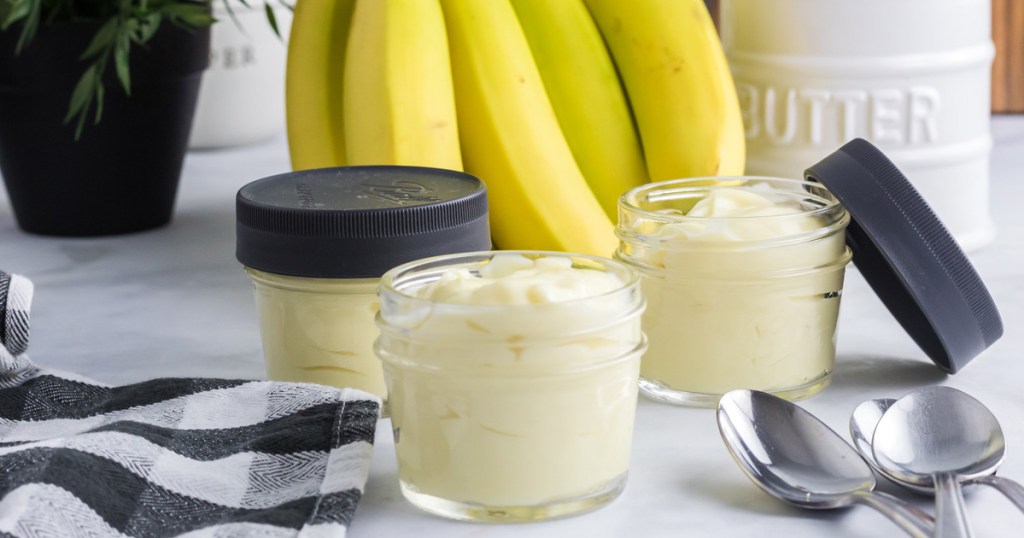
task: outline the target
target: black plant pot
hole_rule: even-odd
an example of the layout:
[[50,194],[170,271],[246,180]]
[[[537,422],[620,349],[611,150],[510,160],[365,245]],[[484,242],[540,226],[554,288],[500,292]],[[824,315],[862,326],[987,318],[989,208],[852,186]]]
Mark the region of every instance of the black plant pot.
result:
[[14,53],[18,30],[0,32],[0,169],[18,225],[30,233],[66,236],[93,236],[134,232],[162,226],[170,222],[202,75],[209,62],[209,29],[187,31],[165,21],[145,48],[133,46],[130,54],[131,96],[125,95],[115,76],[112,61],[103,80],[106,92],[101,122],[94,126],[91,115],[79,141],[75,141],[75,123],[63,124],[72,89],[87,65],[78,59],[98,29],[98,23],[65,23],[42,28],[33,41],[19,56]]

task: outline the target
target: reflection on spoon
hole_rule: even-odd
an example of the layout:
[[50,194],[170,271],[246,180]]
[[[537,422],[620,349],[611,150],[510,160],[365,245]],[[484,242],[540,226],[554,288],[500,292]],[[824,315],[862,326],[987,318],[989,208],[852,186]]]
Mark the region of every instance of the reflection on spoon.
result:
[[724,395],[718,405],[717,419],[721,435],[734,459],[754,483],[773,496],[796,506],[813,509],[827,509],[844,507],[859,503],[876,509],[916,538],[930,537],[934,526],[931,516],[913,506],[890,495],[874,491],[876,483],[871,469],[841,437],[808,412],[788,401],[765,392],[746,390],[735,390]]
[[936,537],[971,537],[971,531],[966,516],[960,483],[965,480],[992,474],[1004,457],[1005,446],[1000,428],[995,418],[981,403],[964,393],[948,387],[935,386],[919,389],[901,398],[885,411],[875,428],[872,445],[874,459],[886,474],[919,486],[934,484],[936,503]]
[[[897,401],[891,398],[883,398],[864,401],[856,407],[851,416],[850,423],[850,433],[855,447],[861,455],[878,473],[898,484],[912,490],[929,496],[934,494],[934,484],[918,485],[902,481],[896,477],[888,475],[873,458],[872,443],[875,429],[883,413]],[[991,486],[1001,492],[1024,513],[1024,486],[1013,480],[996,475],[993,469],[993,474],[981,476],[964,481],[963,485],[971,485],[975,484]]]

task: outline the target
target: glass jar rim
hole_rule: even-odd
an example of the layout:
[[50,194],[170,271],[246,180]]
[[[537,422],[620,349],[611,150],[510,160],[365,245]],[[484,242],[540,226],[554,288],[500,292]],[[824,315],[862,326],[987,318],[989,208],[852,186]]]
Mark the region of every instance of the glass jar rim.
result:
[[[399,296],[406,301],[415,301],[451,307],[470,308],[482,311],[502,309],[513,309],[534,308],[545,305],[569,306],[602,300],[638,286],[640,277],[637,271],[621,261],[599,256],[568,252],[537,250],[489,250],[440,255],[413,261],[394,267],[383,275],[380,282],[380,294],[391,293]],[[534,259],[545,257],[567,258],[574,261],[574,266],[577,260],[596,264],[606,270],[610,269],[622,277],[620,287],[595,295],[548,303],[535,304],[489,305],[448,302],[425,298],[408,293],[408,288],[398,287],[401,278],[429,268],[456,267],[460,266],[459,261],[467,263],[488,261],[499,255],[520,255]],[[434,280],[425,280],[419,284],[425,285]]]
[[243,270],[253,283],[277,289],[297,292],[316,293],[340,293],[344,294],[367,293],[376,294],[380,281],[380,277],[311,277],[273,273],[249,267],[243,265]]
[[[620,209],[649,220],[671,223],[686,222],[713,222],[723,220],[738,220],[752,222],[820,216],[840,208],[844,214],[845,210],[827,186],[819,182],[768,176],[707,176],[699,177],[675,179],[649,183],[635,187],[622,195],[618,203]],[[803,211],[781,215],[736,216],[696,216],[668,213],[643,208],[638,201],[643,197],[648,197],[653,193],[657,193],[667,200],[677,199],[683,194],[742,186],[753,181],[763,183],[784,185],[792,188],[780,192],[787,193],[798,193],[793,187],[801,186],[804,194],[822,204],[821,206]],[[809,192],[808,187],[818,189],[828,194],[828,198]]]

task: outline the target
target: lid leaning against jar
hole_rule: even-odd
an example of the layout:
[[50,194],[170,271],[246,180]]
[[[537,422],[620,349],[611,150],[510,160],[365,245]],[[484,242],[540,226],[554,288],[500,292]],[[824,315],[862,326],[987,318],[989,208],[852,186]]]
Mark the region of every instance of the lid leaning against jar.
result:
[[990,294],[966,256],[921,196],[892,162],[877,148],[863,139],[855,139],[807,170],[805,178],[825,184],[852,216],[847,231],[847,243],[853,254],[853,262],[886,306],[908,333],[934,363],[947,372],[954,373],[997,340],[1003,333],[1001,318]]
[[478,178],[468,174],[442,169],[407,166],[352,166],[290,172],[253,181],[239,189],[236,198],[236,257],[245,266],[266,272],[295,276],[327,278],[378,278],[390,268],[417,259],[442,254],[491,249],[486,188]]

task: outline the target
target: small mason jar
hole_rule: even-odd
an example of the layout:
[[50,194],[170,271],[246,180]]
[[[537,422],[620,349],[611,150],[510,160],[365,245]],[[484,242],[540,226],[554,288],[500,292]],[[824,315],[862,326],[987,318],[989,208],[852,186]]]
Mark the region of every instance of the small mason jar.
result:
[[682,405],[713,407],[724,392],[742,388],[762,390],[795,400],[810,396],[828,386],[835,359],[835,336],[845,268],[851,257],[844,234],[850,216],[826,187],[818,183],[777,178],[741,177],[733,178],[698,178],[651,183],[631,190],[621,198],[617,234],[621,242],[615,256],[641,273],[641,287],[648,304],[642,324],[651,345],[642,359],[640,387],[644,394],[654,399]]
[[356,166],[297,171],[253,181],[239,189],[236,200],[237,257],[254,284],[268,378],[272,380],[315,383],[361,389],[383,399],[382,415],[387,416],[387,395],[381,366],[372,349],[376,334],[377,291],[381,275],[392,267],[428,256],[490,248],[486,187],[477,177],[455,171],[409,166]]
[[372,349],[377,333],[373,320],[377,310],[377,291],[380,278],[314,278],[277,274],[246,267],[245,271],[252,280],[260,322],[260,330],[268,380],[310,382],[339,387],[352,387],[368,392],[386,400],[386,389],[380,368]]
[[[382,279],[377,352],[382,360],[389,391],[400,486],[404,496],[420,509],[454,519],[509,522],[541,520],[592,510],[612,501],[625,487],[636,404],[640,357],[647,345],[639,324],[644,302],[635,272],[614,260],[566,253],[510,251],[444,256],[406,264],[387,273]],[[439,281],[444,289],[441,294],[423,294]],[[597,293],[589,282],[599,277],[606,283]],[[491,279],[487,273],[498,267],[502,275]],[[516,272],[499,268],[512,264]]]

